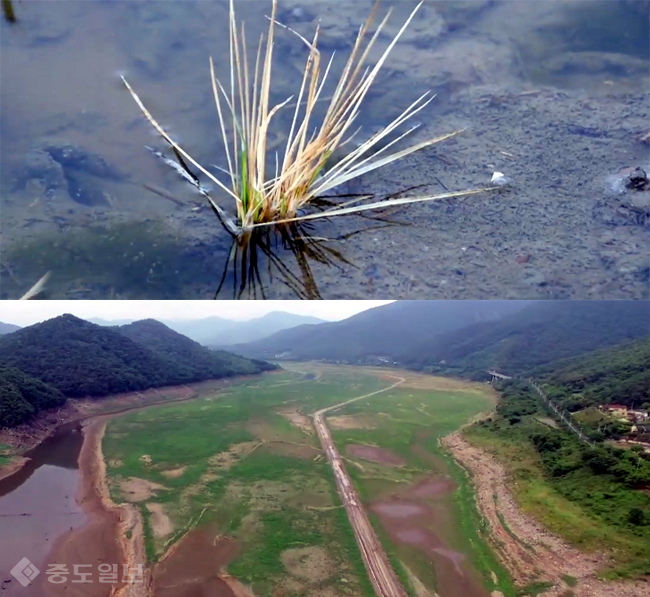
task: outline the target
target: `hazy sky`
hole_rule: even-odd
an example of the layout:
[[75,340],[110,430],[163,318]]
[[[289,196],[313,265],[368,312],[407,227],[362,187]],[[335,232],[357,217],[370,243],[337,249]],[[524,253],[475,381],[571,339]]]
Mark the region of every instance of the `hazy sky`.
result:
[[219,316],[229,319],[246,320],[262,316],[273,311],[281,311],[314,316],[327,320],[340,320],[370,308],[393,302],[390,301],[216,301],[98,301],[0,301],[0,321],[25,326],[66,313],[70,313],[84,319],[96,317],[108,320],[121,319],[199,319],[211,316]]

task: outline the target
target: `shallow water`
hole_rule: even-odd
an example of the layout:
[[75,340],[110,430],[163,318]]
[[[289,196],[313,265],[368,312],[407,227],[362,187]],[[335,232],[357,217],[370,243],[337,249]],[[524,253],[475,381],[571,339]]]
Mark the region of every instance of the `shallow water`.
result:
[[[512,188],[475,198],[409,206],[387,215],[398,225],[357,218],[316,226],[314,236],[337,239],[360,228],[367,231],[326,244],[352,263],[341,262],[338,254],[326,253],[336,265],[321,263],[310,254],[297,261],[292,252],[273,247],[280,257],[270,280],[267,256],[260,250],[256,282],[269,298],[291,298],[306,277],[311,298],[647,298],[650,280],[648,227],[631,206],[630,194],[611,195],[606,179],[622,168],[648,163],[648,147],[638,139],[648,125],[648,3],[631,1],[557,0],[553,2],[482,0],[470,2],[430,1],[392,52],[365,104],[358,123],[367,134],[386,124],[427,89],[438,96],[417,118],[421,126],[413,135],[414,141],[467,127],[461,136],[348,185],[342,192],[368,192],[380,197],[422,184],[412,195],[481,187],[499,170],[513,180]],[[49,269],[53,274],[46,293],[51,298],[212,298],[225,271],[223,298],[235,296],[249,274],[241,270],[241,259],[229,259],[231,240],[197,192],[144,147],[166,150],[118,78],[123,73],[159,122],[202,164],[225,166],[209,79],[208,58],[214,56],[218,76],[228,80],[227,2],[13,1],[16,23],[1,22],[0,167],[2,257],[0,298],[16,298]],[[320,17],[323,60],[337,50],[332,72],[337,75],[372,1],[280,0],[280,20],[309,35]],[[277,31],[273,99],[278,102],[297,92],[306,53],[299,39],[285,31]],[[236,1],[246,25],[251,56],[267,24],[268,0]],[[395,33],[416,2],[396,1],[388,33]],[[289,127],[291,111],[279,112],[273,133],[280,139]],[[213,193],[223,208],[231,209],[226,197]]]
[[17,473],[0,481],[0,580],[3,597],[39,596],[38,589],[31,586],[23,587],[8,573],[22,558],[27,557],[42,574],[46,568],[46,557],[58,537],[67,531],[82,526],[87,519],[76,499],[79,477],[77,462],[82,440],[79,424],[63,426],[51,437],[26,455],[32,459]]
[[[373,503],[370,508],[379,518],[383,527],[391,537],[396,545],[412,547],[422,554],[430,564],[435,580],[435,591],[441,597],[454,597],[459,594],[468,597],[489,597],[489,593],[478,579],[471,562],[467,559],[465,554],[450,548],[450,541],[457,542],[458,528],[448,501],[444,499],[444,494],[450,494],[453,489],[444,477],[433,476],[423,483],[403,489],[398,498]],[[421,487],[446,483],[446,490],[437,492],[435,496],[422,494]]]

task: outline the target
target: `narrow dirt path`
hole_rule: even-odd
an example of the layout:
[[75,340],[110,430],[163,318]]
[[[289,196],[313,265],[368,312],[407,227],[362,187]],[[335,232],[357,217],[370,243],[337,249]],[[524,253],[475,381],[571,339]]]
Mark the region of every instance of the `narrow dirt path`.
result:
[[377,597],[407,597],[405,591],[391,566],[387,556],[373,528],[345,469],[342,459],[335,446],[326,423],[325,414],[352,403],[389,390],[405,382],[405,378],[390,375],[399,382],[380,390],[319,410],[314,415],[314,424],[324,450],[333,469],[338,490],[347,512],[349,520],[354,532],[363,560],[376,593]]

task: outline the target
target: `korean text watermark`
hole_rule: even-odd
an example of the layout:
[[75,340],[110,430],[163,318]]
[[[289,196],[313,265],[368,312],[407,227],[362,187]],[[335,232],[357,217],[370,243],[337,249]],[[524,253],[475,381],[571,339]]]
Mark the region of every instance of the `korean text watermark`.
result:
[[[67,565],[59,564],[48,564],[44,573],[47,577],[47,582],[54,584],[62,584],[68,582],[78,584],[98,582],[105,584],[120,584],[143,583],[143,564],[133,566],[103,563],[95,566],[88,564],[72,564],[72,571]],[[37,577],[40,572],[27,558],[23,558],[10,572],[22,586],[26,587]],[[96,580],[93,580],[95,569],[97,573]],[[121,576],[119,573],[121,568]]]

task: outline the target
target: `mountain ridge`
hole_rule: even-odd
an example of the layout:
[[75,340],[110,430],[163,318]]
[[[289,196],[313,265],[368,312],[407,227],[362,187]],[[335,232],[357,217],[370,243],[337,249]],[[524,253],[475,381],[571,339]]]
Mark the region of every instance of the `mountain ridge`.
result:
[[314,326],[298,326],[253,343],[232,346],[231,350],[250,357],[292,360],[320,360],[358,364],[390,363],[430,373],[484,378],[486,369],[499,368],[510,375],[525,374],[546,363],[574,357],[590,351],[650,335],[650,303],[639,301],[490,301],[475,305],[470,301],[445,301],[442,306],[424,301],[415,306],[409,305],[410,301],[401,301],[365,311],[346,320]]
[[[304,324],[318,324],[325,321],[315,317],[294,314],[282,311],[273,311],[260,317],[247,320],[234,320],[218,316],[214,316],[198,319],[170,319],[162,318],[157,320],[173,330],[205,346],[216,347],[226,347],[236,343],[231,340],[236,337],[239,342],[248,342],[263,338],[283,329],[287,329]],[[88,318],[93,323],[107,327],[113,327],[134,323],[137,319],[127,319],[109,320],[98,318]]]
[[21,329],[21,326],[20,326],[13,324],[2,322],[0,320],[0,335],[3,335],[11,333],[20,329]]
[[342,321],[323,323],[316,326],[300,326],[279,332],[267,338],[252,343],[232,345],[230,349],[246,356],[260,358],[284,358],[300,360],[321,359],[333,361],[364,362],[370,357],[395,359],[400,351],[398,345],[415,345],[426,340],[427,337],[460,328],[470,323],[497,319],[508,313],[524,308],[525,301],[399,301],[364,311]]
[[[233,376],[260,373],[278,368],[268,363],[250,360],[231,353],[212,351],[175,332],[157,321],[130,324],[129,329],[123,330],[99,326],[69,314],[65,314],[0,337],[0,367],[15,369],[30,378],[34,378],[68,398],[101,397],[108,395]],[[0,388],[0,413],[11,403],[28,418],[39,410],[38,404],[31,411],[19,395],[23,391],[3,382]]]

